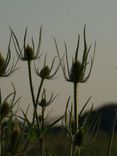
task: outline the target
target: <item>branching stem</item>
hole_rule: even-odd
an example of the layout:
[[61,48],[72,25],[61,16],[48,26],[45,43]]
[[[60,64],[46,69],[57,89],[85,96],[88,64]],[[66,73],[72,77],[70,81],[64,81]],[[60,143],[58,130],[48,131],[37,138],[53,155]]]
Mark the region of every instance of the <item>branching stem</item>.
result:
[[[35,119],[35,117],[37,113],[36,110],[37,112],[37,107],[39,98],[41,91],[43,85],[44,79],[41,79],[41,80],[38,91],[36,100],[34,112],[33,116]],[[37,120],[37,122],[38,122],[38,121]]]

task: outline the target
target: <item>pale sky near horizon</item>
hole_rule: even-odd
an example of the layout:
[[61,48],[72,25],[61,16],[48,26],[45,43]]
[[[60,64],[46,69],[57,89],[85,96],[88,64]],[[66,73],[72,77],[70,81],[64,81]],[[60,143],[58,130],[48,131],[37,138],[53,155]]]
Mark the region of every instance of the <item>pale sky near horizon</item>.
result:
[[[89,104],[89,108],[93,102],[95,107],[111,102],[117,102],[117,40],[117,1],[115,0],[61,0],[9,0],[1,0],[0,3],[0,51],[3,52],[7,50],[7,47],[10,33],[9,26],[14,30],[20,41],[22,41],[23,36],[26,26],[28,27],[29,36],[28,41],[30,41],[30,37],[33,36],[37,42],[40,25],[43,25],[42,38],[42,44],[41,51],[48,54],[48,59],[52,60],[52,56],[56,56],[56,51],[53,39],[53,36],[55,36],[57,40],[61,55],[64,53],[64,48],[63,41],[65,40],[68,46],[69,60],[71,62],[71,56],[74,56],[76,46],[77,36],[79,33],[82,37],[84,24],[86,24],[86,34],[88,43],[94,42],[96,39],[97,44],[95,60],[92,73],[90,78],[86,84],[80,84],[79,95],[79,110],[90,95],[92,98]],[[0,82],[3,94],[8,94],[11,90],[11,80],[16,87],[17,93],[17,97],[22,96],[22,100],[19,105],[25,110],[27,106],[31,102],[28,96],[30,94],[28,91],[28,82],[27,77],[26,66],[23,61],[24,70],[22,67],[18,72],[8,79],[2,79]],[[49,111],[51,110],[53,115],[58,115],[63,113],[68,96],[72,94],[72,84],[70,84],[63,79],[60,71],[59,78],[55,80],[46,82],[46,87],[49,87],[51,93],[54,89],[55,94],[59,92],[59,95],[53,104]],[[81,45],[80,53],[82,54],[82,47]],[[38,83],[35,79],[35,84]],[[82,45],[82,39],[81,40]]]

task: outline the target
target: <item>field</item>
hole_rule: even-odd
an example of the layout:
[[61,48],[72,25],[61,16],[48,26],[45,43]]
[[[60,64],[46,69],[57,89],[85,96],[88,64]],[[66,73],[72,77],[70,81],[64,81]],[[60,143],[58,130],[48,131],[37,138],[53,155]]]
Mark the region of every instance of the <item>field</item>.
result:
[[[98,133],[95,137],[91,138],[89,137],[83,145],[82,149],[81,150],[81,156],[106,156],[107,154],[108,147],[109,143],[109,134],[102,132],[103,133]],[[59,127],[58,129],[57,126],[54,131],[52,129],[52,132],[49,132],[48,137],[46,139],[46,146],[47,150],[50,150],[51,148],[53,156],[68,156],[70,154],[70,150],[68,142],[68,139],[65,137],[64,132],[65,131],[61,131]],[[116,148],[117,142],[117,134],[115,134],[114,137],[112,145],[111,154],[111,156],[117,156],[117,146]],[[39,152],[39,144],[37,144],[33,150],[29,155],[30,156],[38,156]]]

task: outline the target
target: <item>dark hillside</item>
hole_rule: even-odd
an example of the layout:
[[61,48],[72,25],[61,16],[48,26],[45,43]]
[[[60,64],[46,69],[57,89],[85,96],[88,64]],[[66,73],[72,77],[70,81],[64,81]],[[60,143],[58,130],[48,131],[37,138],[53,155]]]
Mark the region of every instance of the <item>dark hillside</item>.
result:
[[[101,131],[109,133],[111,132],[113,126],[113,122],[117,109],[117,104],[113,104],[114,103],[110,104],[104,105],[103,106],[97,109],[92,111],[90,114],[90,121],[93,122],[91,121],[95,120],[94,122],[95,124],[96,120],[100,120],[99,129],[99,131]],[[90,112],[87,112],[83,114],[80,120],[81,124],[83,122],[85,118],[88,114]],[[117,128],[114,129],[117,131]]]

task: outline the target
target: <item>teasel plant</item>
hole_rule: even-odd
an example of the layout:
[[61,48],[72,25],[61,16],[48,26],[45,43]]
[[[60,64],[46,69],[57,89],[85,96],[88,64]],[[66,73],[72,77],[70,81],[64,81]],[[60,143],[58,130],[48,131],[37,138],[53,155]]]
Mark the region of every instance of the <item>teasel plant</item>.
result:
[[9,76],[13,74],[18,68],[19,67],[16,67],[18,62],[18,58],[15,62],[15,59],[12,60],[11,55],[11,40],[12,36],[11,38],[12,34],[13,33],[11,33],[8,46],[7,55],[5,59],[0,51],[0,78],[8,77]]
[[[38,104],[41,108],[41,115],[39,115],[39,119],[38,123],[39,127],[38,127],[41,131],[40,139],[41,151],[41,155],[44,156],[46,155],[44,136],[47,130],[53,126],[60,121],[63,117],[64,116],[62,116],[53,122],[51,123],[47,126],[45,126],[45,121],[48,116],[46,118],[45,115],[45,111],[48,106],[50,106],[51,103],[53,103],[53,101],[57,98],[58,94],[54,96],[54,93],[52,93],[49,100],[47,101],[46,97],[47,95],[47,90],[44,88],[43,87],[44,82],[47,80],[54,80],[56,77],[56,75],[60,66],[60,63],[59,63],[55,66],[56,57],[53,58],[51,65],[48,65],[47,62],[47,55],[45,55],[44,62],[42,67],[38,67],[35,63],[34,66],[35,74],[41,79],[36,98],[36,108],[34,112],[33,117],[35,116]],[[42,95],[40,98],[41,92],[42,91]],[[43,89],[43,91],[41,90]]]
[[[60,117],[56,120],[51,123],[47,126],[45,126],[45,108],[51,104],[55,99],[58,96],[54,96],[53,92],[48,101],[46,101],[46,92],[44,88],[43,88],[45,80],[52,80],[56,78],[56,75],[59,69],[60,65],[59,60],[57,65],[55,65],[56,63],[57,57],[54,57],[51,64],[49,66],[47,63],[47,55],[45,55],[44,60],[44,62],[42,66],[39,65],[40,61],[41,54],[40,53],[40,49],[42,38],[42,25],[40,28],[39,35],[39,39],[37,49],[35,52],[35,44],[33,39],[33,37],[31,41],[32,43],[31,47],[28,43],[26,46],[27,40],[26,42],[27,32],[27,27],[24,34],[23,42],[23,46],[21,47],[14,31],[10,28],[11,33],[12,35],[12,39],[14,44],[15,50],[17,54],[19,60],[24,61],[28,64],[28,71],[30,90],[31,95],[32,99],[33,108],[34,108],[32,120],[31,122],[28,120],[27,113],[25,113],[22,109],[23,117],[24,118],[20,117],[24,122],[26,119],[29,131],[30,134],[34,132],[38,138],[41,138],[40,141],[41,139],[40,143],[42,147],[41,150],[41,156],[45,156],[46,154],[44,142],[44,136],[48,129],[50,128],[60,121],[63,117],[63,116]],[[33,62],[34,72],[38,79],[39,77],[40,81],[40,82],[37,87],[37,93],[34,91],[35,87],[33,84],[32,66],[32,62]],[[28,135],[27,144],[28,146],[30,143],[30,135]],[[37,110],[40,107],[41,114],[38,113]],[[47,104],[44,106],[40,104],[45,103]],[[42,93],[42,98],[41,96]],[[36,129],[35,127],[36,125]]]
[[[86,24],[84,27],[83,34],[83,38],[84,46],[83,53],[81,61],[80,60],[78,56],[79,56],[80,37],[80,35],[78,35],[77,45],[76,47],[75,56],[74,58],[73,56],[71,68],[68,60],[68,52],[66,42],[64,42],[65,49],[65,60],[63,59],[63,57],[61,58],[57,43],[56,39],[54,38],[55,45],[57,53],[60,63],[63,73],[65,80],[69,82],[73,83],[73,91],[74,99],[73,103],[71,107],[69,122],[70,126],[72,126],[72,133],[70,133],[71,139],[71,150],[70,155],[73,156],[79,156],[80,154],[81,145],[82,141],[76,141],[78,140],[82,140],[84,133],[83,127],[81,128],[79,128],[78,121],[79,123],[78,114],[78,93],[77,95],[78,85],[81,83],[86,83],[88,80],[91,74],[92,69],[94,61],[95,54],[96,48],[96,41],[94,44],[93,57],[92,55],[90,63],[88,58],[91,50],[92,44],[87,45],[86,32]],[[69,103],[69,99],[68,102],[66,103]],[[68,107],[69,106],[65,107],[68,108]],[[68,110],[64,111],[67,112],[67,111]],[[84,106],[86,106],[85,104]],[[86,103],[87,105],[87,102]]]
[[[45,132],[47,131],[48,127],[45,122],[48,117],[48,113],[46,116],[46,110],[49,105],[51,105],[58,95],[59,94],[55,95],[54,94],[53,92],[48,100],[47,98],[47,94],[46,91],[47,93],[46,89],[43,89],[43,90],[39,104],[39,105],[41,108],[41,113],[39,117],[40,124],[41,136],[39,138],[40,143],[41,155],[44,156],[48,153],[46,153],[47,151],[46,152],[45,139]],[[59,121],[61,119],[60,117]]]
[[36,105],[34,92],[32,78],[32,73],[31,62],[34,60],[38,59],[40,56],[40,51],[42,31],[42,25],[40,28],[39,35],[39,39],[36,51],[35,48],[35,46],[33,36],[31,41],[32,45],[30,46],[27,42],[26,44],[27,40],[26,42],[27,32],[27,27],[26,27],[24,35],[23,44],[23,46],[21,47],[17,38],[14,32],[10,27],[10,30],[11,32],[14,45],[18,58],[19,59],[23,61],[26,61],[28,65],[28,69],[29,79],[30,89],[32,100],[33,105],[34,109],[36,109]]
[[[7,149],[9,142],[9,135],[11,131],[11,123],[14,115],[13,114],[13,109],[16,104],[19,100],[19,99],[15,101],[16,93],[16,91],[14,86],[12,83],[13,89],[15,91],[11,92],[8,96],[7,95],[3,101],[1,87],[0,90],[0,155],[4,156],[8,154]],[[11,41],[12,32],[10,35],[8,46],[6,57],[3,56],[2,52],[0,52],[0,78],[7,78],[13,74],[16,70],[18,70],[17,64],[18,62],[18,58],[16,61],[14,57],[12,60],[11,48],[12,40]]]
[[57,65],[55,70],[53,69],[55,65],[55,63],[56,57],[54,57],[50,66],[48,65],[47,64],[47,60],[46,62],[47,56],[46,54],[45,56],[43,66],[40,68],[34,64],[35,69],[34,67],[35,73],[41,80],[40,79],[40,84],[38,90],[36,98],[36,106],[33,117],[35,117],[37,105],[40,95],[42,88],[43,85],[45,80],[52,80],[56,78],[57,77],[55,77],[57,73],[60,66],[60,64]]
[[16,91],[14,86],[12,83],[13,88],[13,92],[12,92],[9,94],[3,99],[2,96],[2,92],[0,89],[0,155],[4,156],[9,155],[9,156],[12,155],[10,150],[12,150],[11,147],[11,135],[13,127],[14,123],[15,125],[16,112],[13,110],[15,106],[16,106],[20,99],[21,98],[16,99]]

